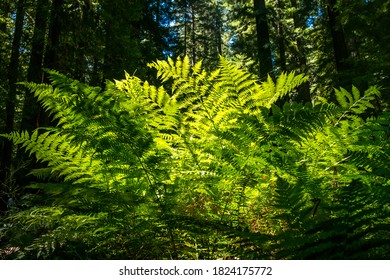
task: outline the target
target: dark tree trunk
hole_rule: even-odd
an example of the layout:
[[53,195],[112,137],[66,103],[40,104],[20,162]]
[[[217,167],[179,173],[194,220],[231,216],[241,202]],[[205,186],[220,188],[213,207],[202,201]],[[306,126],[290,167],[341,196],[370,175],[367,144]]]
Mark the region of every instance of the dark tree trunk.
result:
[[[16,84],[18,80],[19,68],[19,62],[21,41],[23,30],[23,25],[24,21],[26,0],[19,0],[17,3],[15,26],[13,37],[11,56],[8,72],[8,92],[5,105],[6,106],[5,115],[5,133],[9,133],[13,131],[14,127],[15,105],[16,101],[17,89]],[[12,161],[12,150],[13,146],[11,141],[3,140],[1,154],[0,177],[1,188],[6,187],[9,182],[6,181],[10,178],[11,163]],[[6,190],[1,189],[0,196],[0,210],[4,210],[6,198]]]
[[[301,73],[306,74],[307,62],[305,49],[303,39],[298,35],[297,42],[297,48],[298,50],[297,55],[299,63],[299,66]],[[301,85],[298,89],[298,94],[295,98],[296,101],[305,103],[311,101],[310,89],[310,85],[309,80]],[[294,28],[302,28],[303,31],[306,27],[306,21],[301,19],[304,18],[299,16],[300,14],[298,5],[296,0],[291,0],[291,7],[296,11],[293,16]]]
[[63,10],[64,0],[53,0],[52,5],[50,19],[48,42],[45,53],[44,62],[44,67],[61,71],[61,64],[59,60],[60,56],[60,50],[59,45],[60,39],[60,35],[62,31]]
[[196,61],[196,42],[195,31],[196,25],[195,20],[196,22],[195,15],[195,11],[192,3],[191,8],[191,57],[192,55],[191,59],[192,65],[195,65]]
[[[45,68],[50,69],[57,70],[64,73],[66,69],[63,68],[60,59],[64,60],[65,58],[61,57],[60,38],[61,33],[62,35],[62,22],[64,19],[64,15],[63,11],[64,7],[64,0],[53,0],[51,9],[50,18],[49,28],[48,33],[48,40],[45,51],[43,65]],[[38,127],[43,127],[53,125],[52,120],[50,120],[48,113],[39,105]],[[45,83],[49,83],[49,80],[44,76],[43,80]],[[66,59],[70,59],[69,57]]]
[[341,84],[348,83],[343,76],[347,70],[349,70],[348,62],[349,54],[342,25],[339,18],[340,14],[336,6],[336,0],[327,0],[327,8],[329,20],[329,24],[333,42],[333,47],[336,66],[339,76]]
[[[54,0],[51,5],[49,29],[47,44],[45,47],[45,35],[47,31],[47,23],[49,16],[49,0],[38,0],[36,10],[36,18],[33,37],[31,54],[27,76],[28,80],[37,83],[43,82],[48,83],[49,81],[42,71],[42,66],[46,68],[59,70],[58,54],[59,52],[59,38],[61,30],[60,20],[63,0]],[[27,92],[23,109],[21,129],[26,130],[30,132],[39,127],[49,126],[51,124],[49,116],[35,98],[32,93]],[[18,171],[17,178],[17,183],[22,186],[28,185],[33,179],[28,173],[32,169],[41,167],[34,158],[32,161],[23,168]],[[18,150],[18,159],[27,161],[29,157],[23,150]]]
[[[297,54],[300,68],[303,73],[305,72],[307,63],[305,51],[304,44],[302,37],[298,36],[297,38],[297,42],[298,52]],[[302,28],[302,30],[306,29],[306,23],[304,19],[302,21],[302,17],[299,15],[301,14],[296,0],[291,0],[291,7],[296,11],[293,15],[293,20],[295,29],[296,28]]]
[[260,79],[265,80],[268,74],[272,73],[272,58],[270,45],[269,30],[267,20],[267,16],[265,2],[264,0],[254,0],[254,10],[256,21],[257,42],[258,52],[258,57],[260,65]]
[[[128,0],[112,1],[106,0],[102,2],[105,38],[104,57],[103,69],[104,79],[105,80],[119,79],[124,78],[124,71],[131,72],[135,71],[138,67],[139,60],[142,59],[140,45],[139,43],[142,17],[142,1],[126,1]],[[134,12],[128,13],[130,9],[139,10],[139,14],[135,14]],[[124,33],[124,25],[126,30]]]
[[218,54],[221,55],[222,55],[222,41],[223,43],[222,36],[222,25],[223,27],[222,19],[221,10],[220,12],[221,7],[218,5],[217,4],[216,11],[216,21],[217,35],[216,33],[217,39],[216,37],[217,42],[217,46]]
[[284,6],[282,2],[278,0],[277,3],[277,10],[276,14],[277,24],[276,22],[277,36],[278,36],[277,41],[279,53],[279,59],[278,63],[281,71],[285,72],[286,70],[287,72],[286,55],[285,41],[284,39],[285,35],[284,34],[284,28],[282,22],[282,17],[281,12],[284,8]]
[[188,22],[188,12],[187,1],[184,1],[184,33],[184,54],[185,56],[188,55],[187,50],[187,46],[188,28],[187,26]]
[[[49,0],[38,0],[36,7],[35,23],[32,40],[31,53],[27,75],[27,81],[38,83],[43,82],[42,64],[43,62],[43,54],[45,46],[45,39],[49,10]],[[31,92],[26,92],[24,103],[21,127],[21,130],[26,130],[30,132],[39,126],[39,119],[38,119],[40,108],[36,99]]]

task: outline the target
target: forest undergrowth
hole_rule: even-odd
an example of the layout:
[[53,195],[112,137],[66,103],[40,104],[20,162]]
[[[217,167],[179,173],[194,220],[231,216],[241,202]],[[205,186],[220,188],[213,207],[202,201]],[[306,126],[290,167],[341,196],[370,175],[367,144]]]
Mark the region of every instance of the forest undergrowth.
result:
[[51,84],[25,83],[49,113],[55,126],[37,129],[32,133],[15,131],[1,136],[11,140],[30,155],[31,160],[41,162],[41,168],[33,170],[34,182],[18,191],[0,226],[0,258],[7,259],[389,259],[390,245],[390,143],[390,114],[388,110],[376,111],[373,104],[379,100],[380,92],[377,87],[370,87],[361,93],[356,87],[335,89],[333,102],[316,96],[306,103],[293,101],[302,84],[309,80],[303,75],[282,73],[278,78],[260,82],[255,76],[222,58],[215,71],[205,72],[200,61],[192,66],[188,57],[153,62],[148,66],[156,71],[160,84],[153,85],[127,73],[125,79],[106,83],[104,88],[92,87],[54,71],[49,71]]

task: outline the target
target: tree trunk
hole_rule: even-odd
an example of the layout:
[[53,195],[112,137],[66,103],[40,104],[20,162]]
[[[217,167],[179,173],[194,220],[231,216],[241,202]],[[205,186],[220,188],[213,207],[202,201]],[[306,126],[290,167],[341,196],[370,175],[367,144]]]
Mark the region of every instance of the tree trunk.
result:
[[345,73],[345,71],[349,69],[348,63],[347,59],[349,58],[349,54],[342,25],[339,19],[340,14],[336,6],[336,0],[327,0],[327,8],[329,20],[330,29],[332,37],[334,54],[337,71],[339,75],[340,81],[343,84],[349,83],[342,77]]
[[277,36],[278,36],[277,41],[279,53],[279,61],[278,63],[281,71],[283,72],[287,71],[286,60],[286,52],[284,36],[284,28],[282,22],[282,17],[281,13],[284,9],[284,7],[283,3],[279,0],[277,2],[276,12],[276,16],[277,24],[276,22]]
[[[38,0],[36,8],[36,17],[32,42],[32,47],[31,54],[27,76],[28,80],[36,83],[45,82],[49,82],[42,71],[42,66],[49,69],[54,69],[58,70],[58,53],[59,37],[61,30],[60,23],[60,19],[63,0],[53,0],[51,7],[49,29],[49,34],[46,47],[45,44],[45,36],[47,29],[47,22],[49,18],[49,0]],[[51,123],[48,115],[31,92],[27,92],[25,99],[22,116],[21,130],[26,130],[30,132],[39,127],[49,126]],[[41,167],[34,159],[22,169],[18,170],[17,180],[18,185],[23,186],[27,185],[34,179],[28,175],[31,169]],[[23,150],[19,150],[17,155],[18,159],[27,161],[29,157]]]
[[184,35],[184,55],[187,56],[187,45],[188,29],[187,25],[188,23],[188,17],[187,12],[188,14],[187,5],[187,1],[185,0],[184,3]]
[[[124,78],[124,71],[131,72],[135,71],[139,66],[139,61],[142,59],[140,46],[139,42],[143,16],[142,9],[143,6],[142,1],[129,1],[125,0],[115,1],[104,0],[102,6],[102,13],[104,24],[105,39],[103,68],[104,78],[110,80]],[[136,9],[140,12],[135,13]]]
[[265,0],[254,0],[254,10],[256,21],[257,42],[258,52],[258,57],[260,65],[260,79],[265,80],[268,74],[272,73],[272,58],[270,45],[269,30],[267,22],[267,15],[266,11]]
[[63,19],[63,10],[64,0],[53,0],[52,5],[50,18],[48,42],[45,53],[44,60],[44,67],[61,71],[61,64],[59,61],[59,53],[60,47],[59,49],[60,36],[62,29],[62,23],[61,19]]
[[[11,56],[8,72],[8,94],[6,98],[5,123],[5,133],[9,133],[13,131],[14,127],[15,104],[16,102],[17,89],[16,84],[18,80],[19,68],[19,62],[21,41],[23,30],[23,25],[24,21],[26,0],[19,0],[17,3],[15,26],[13,37]],[[11,141],[3,140],[3,143],[1,153],[0,178],[1,188],[7,187],[8,182],[9,183],[12,158],[12,150],[13,146]],[[6,190],[1,189],[0,196],[0,210],[4,210],[4,203],[6,200]]]
[[222,41],[223,43],[222,37],[223,29],[222,31],[223,24],[222,19],[222,15],[220,10],[221,8],[218,3],[218,5],[216,7],[216,26],[217,30],[216,34],[217,38],[216,37],[217,42],[217,46],[218,54],[221,55],[222,55]]
[[191,59],[192,65],[195,65],[196,61],[196,36],[195,31],[196,25],[195,20],[196,22],[195,14],[195,10],[193,4],[191,6],[191,57],[192,55]]
[[[38,0],[36,7],[35,23],[32,40],[31,53],[27,75],[27,81],[38,83],[43,82],[42,64],[43,62],[43,54],[45,46],[45,38],[49,9],[49,0]],[[30,132],[39,126],[39,122],[38,118],[40,109],[38,102],[31,92],[26,92],[24,103],[21,126],[21,130],[26,130]]]
[[[297,55],[299,63],[299,66],[301,73],[306,74],[307,62],[305,49],[305,45],[301,37],[297,35],[297,48],[298,50]],[[298,89],[298,93],[294,100],[305,103],[311,101],[310,89],[310,85],[309,80],[301,85]],[[306,27],[306,22],[299,17],[300,14],[298,5],[296,0],[291,0],[291,7],[294,8],[295,12],[293,16],[293,20],[295,29],[301,28],[303,31]]]
[[[63,11],[64,7],[64,0],[53,0],[51,9],[50,18],[48,40],[45,51],[43,64],[45,68],[50,69],[57,70],[61,72],[65,71],[67,69],[63,69],[60,59],[61,50],[60,47],[60,36],[62,32],[62,22],[64,19],[64,15]],[[50,120],[48,113],[39,105],[38,127],[43,127],[53,125],[52,120]],[[43,80],[45,83],[49,83],[49,80],[44,76]]]
[[[297,42],[298,54],[297,52],[298,60],[300,65],[299,66],[302,73],[304,73],[306,68],[307,63],[306,56],[304,48],[304,43],[301,36],[297,36]],[[306,22],[298,15],[300,15],[300,11],[296,0],[291,0],[291,7],[294,8],[295,12],[293,15],[294,28],[297,29],[301,28],[302,30],[306,29]]]

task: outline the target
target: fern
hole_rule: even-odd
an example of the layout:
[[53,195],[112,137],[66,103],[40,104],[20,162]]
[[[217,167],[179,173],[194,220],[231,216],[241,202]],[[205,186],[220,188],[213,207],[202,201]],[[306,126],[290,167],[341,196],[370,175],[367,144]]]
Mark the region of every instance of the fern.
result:
[[387,233],[386,218],[388,215],[388,210],[378,208],[377,200],[374,195],[380,194],[371,190],[359,181],[353,181],[351,184],[339,190],[333,206],[333,215],[328,219],[318,223],[312,229],[308,230],[308,234],[313,237],[310,242],[306,242],[300,250],[300,257],[306,258],[327,259],[387,259],[388,246],[389,242]]
[[288,73],[282,73],[278,78],[276,84],[269,76],[266,82],[264,82],[262,86],[264,91],[272,95],[272,96],[267,103],[267,106],[274,104],[278,99],[282,98],[287,94],[298,87],[300,85],[308,80],[308,77],[306,77],[302,74],[296,75],[295,72]]
[[375,117],[369,117],[373,102],[380,94],[374,86],[361,95],[355,87],[350,94],[344,89],[335,91],[339,105],[327,102],[302,104],[295,102],[283,102],[285,96],[293,94],[308,77],[291,73],[260,83],[257,78],[222,57],[216,70],[209,73],[203,69],[201,61],[192,67],[188,57],[152,62],[149,67],[155,68],[162,84],[156,86],[126,73],[123,81],[107,82],[105,90],[80,83],[50,70],[51,85],[26,84],[57,122],[57,127],[3,135],[28,151],[48,166],[30,172],[47,183],[38,183],[29,187],[42,194],[23,198],[24,207],[8,217],[9,245],[21,247],[18,258],[130,258],[141,259],[172,258],[205,259],[228,258],[336,259],[351,258],[376,258],[388,251],[388,225],[389,197],[386,190],[389,184],[389,117],[387,111]]
[[347,116],[347,114],[351,112],[356,115],[361,114],[369,108],[374,108],[372,101],[377,97],[381,95],[377,87],[371,87],[365,91],[363,97],[357,88],[353,86],[352,89],[352,93],[350,93],[346,90],[344,88],[340,88],[340,90],[335,89],[336,98],[340,105],[344,109],[344,113],[341,116],[336,124],[338,124],[343,118]]

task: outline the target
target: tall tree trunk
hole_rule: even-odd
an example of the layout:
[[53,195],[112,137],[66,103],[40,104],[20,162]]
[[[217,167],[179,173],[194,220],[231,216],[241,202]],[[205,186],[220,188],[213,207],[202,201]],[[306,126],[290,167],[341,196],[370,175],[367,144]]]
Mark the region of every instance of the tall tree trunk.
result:
[[[297,36],[297,45],[298,53],[297,51],[298,60],[300,65],[299,66],[302,73],[304,73],[306,68],[307,63],[306,56],[304,48],[304,43],[301,36]],[[306,24],[305,20],[302,20],[301,14],[296,0],[291,0],[291,6],[295,11],[293,15],[294,28],[297,29],[302,29],[302,30],[306,29]]]
[[348,81],[343,76],[349,68],[347,59],[349,58],[349,54],[342,25],[339,18],[340,14],[336,6],[336,0],[327,0],[327,8],[329,20],[329,24],[333,42],[333,47],[335,59],[336,67],[339,75],[340,81],[342,85],[348,84]]
[[[15,26],[13,37],[11,56],[8,72],[8,94],[6,98],[5,123],[5,133],[9,133],[13,131],[14,127],[14,123],[15,107],[17,91],[16,84],[18,80],[19,72],[19,62],[21,41],[23,30],[23,25],[24,21],[26,0],[19,0],[17,3]],[[11,141],[4,140],[2,147],[1,153],[0,176],[0,180],[1,188],[7,187],[7,180],[9,179],[12,159],[12,150],[13,146]],[[0,206],[4,211],[4,203],[6,199],[6,190],[1,189],[0,195]]]
[[[43,54],[45,46],[45,36],[47,28],[47,23],[49,16],[49,0],[37,0],[35,22],[32,40],[30,61],[29,62],[29,67],[27,73],[27,81],[38,83],[43,82],[42,64],[43,62]],[[38,119],[40,108],[36,99],[31,92],[26,92],[24,103],[21,126],[21,130],[26,130],[30,132],[39,126],[39,119]]]
[[[124,76],[124,71],[131,72],[135,71],[138,67],[139,61],[141,58],[141,51],[139,42],[140,38],[140,33],[142,26],[143,12],[142,10],[143,4],[141,0],[136,1],[120,0],[113,1],[105,0],[102,5],[102,14],[104,22],[105,35],[104,58],[103,68],[104,78],[109,80],[123,78]],[[140,12],[135,13],[137,10]]]
[[[59,70],[58,54],[59,36],[61,31],[60,20],[63,0],[54,0],[51,5],[49,31],[47,43],[45,47],[45,36],[47,29],[47,24],[49,17],[49,0],[38,0],[36,8],[36,18],[33,37],[31,54],[27,76],[28,80],[36,83],[45,82],[49,82],[42,71],[42,66],[46,68]],[[23,108],[21,129],[26,130],[30,132],[37,128],[50,125],[50,119],[48,115],[32,94],[27,91]],[[24,186],[29,184],[33,178],[28,175],[31,169],[37,168],[40,166],[35,159],[18,171],[17,178],[17,184]],[[22,150],[18,150],[18,159],[22,159],[26,160],[30,157]]]
[[188,55],[187,52],[187,46],[188,28],[187,26],[188,22],[188,9],[187,2],[188,1],[184,0],[184,32],[184,54],[185,56]]
[[283,72],[287,71],[286,60],[286,52],[284,36],[284,28],[282,22],[282,18],[281,11],[283,11],[284,7],[283,3],[279,0],[277,1],[276,14],[276,20],[277,20],[276,24],[277,34],[278,38],[277,39],[279,54],[279,61],[278,63],[280,68]]
[[52,5],[50,18],[48,42],[45,53],[44,60],[44,67],[51,69],[55,69],[61,71],[61,64],[59,61],[60,55],[59,50],[60,35],[62,31],[62,25],[64,4],[64,0],[53,0]]
[[216,10],[216,21],[217,35],[216,33],[217,39],[216,37],[217,42],[217,46],[218,54],[221,55],[222,55],[222,41],[223,43],[222,36],[222,31],[223,33],[222,27],[223,27],[221,11],[221,7],[217,3]]
[[[60,45],[60,36],[62,32],[62,22],[64,19],[64,15],[63,11],[64,7],[64,0],[53,0],[51,9],[50,18],[49,28],[48,33],[48,39],[45,51],[44,56],[43,66],[48,69],[52,69],[60,71],[64,71],[60,61],[61,54]],[[38,127],[43,126],[47,126],[52,124],[48,114],[40,105],[38,120]],[[49,83],[48,77],[44,77],[43,82]]]
[[[307,64],[306,54],[305,49],[305,45],[301,36],[297,36],[297,51],[298,49],[297,55],[299,63],[299,66],[301,73],[306,74]],[[295,29],[300,29],[304,30],[306,28],[306,24],[305,20],[302,20],[301,14],[296,0],[291,0],[291,6],[295,11],[293,15],[293,20]],[[298,102],[302,102],[306,103],[311,101],[310,88],[310,84],[308,80],[299,87],[297,96],[295,98]]]
[[268,74],[272,73],[272,58],[270,45],[269,30],[267,20],[267,15],[266,11],[265,0],[254,0],[254,10],[256,21],[257,42],[258,52],[258,57],[260,65],[260,79],[266,79]]
[[196,36],[195,31],[196,25],[195,21],[196,21],[194,5],[192,3],[191,5],[191,59],[192,65],[195,65],[196,61]]

